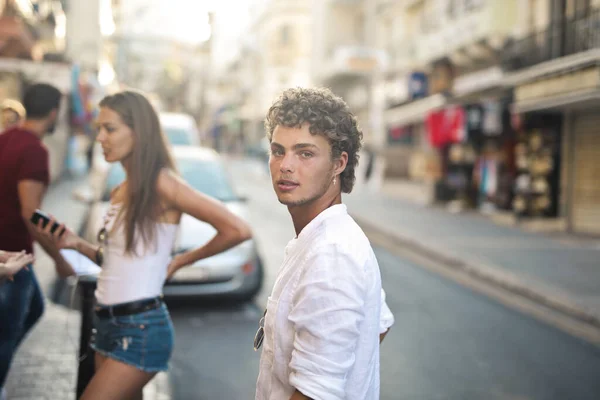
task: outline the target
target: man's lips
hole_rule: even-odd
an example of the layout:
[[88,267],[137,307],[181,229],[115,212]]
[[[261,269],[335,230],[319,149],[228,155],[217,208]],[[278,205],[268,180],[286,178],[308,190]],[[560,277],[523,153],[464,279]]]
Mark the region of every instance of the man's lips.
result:
[[291,190],[299,186],[299,184],[293,181],[289,180],[278,180],[277,183],[278,188],[282,190]]

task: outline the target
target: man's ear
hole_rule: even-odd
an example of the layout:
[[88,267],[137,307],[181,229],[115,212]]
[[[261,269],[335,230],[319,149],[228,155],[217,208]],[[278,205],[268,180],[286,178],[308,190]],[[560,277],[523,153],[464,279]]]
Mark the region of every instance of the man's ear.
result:
[[52,109],[47,115],[44,119],[49,126],[54,125],[56,122],[58,118],[58,109]]
[[335,175],[338,175],[342,173],[345,169],[347,165],[348,161],[348,153],[344,151],[340,154],[340,156],[335,161],[335,170],[334,168]]

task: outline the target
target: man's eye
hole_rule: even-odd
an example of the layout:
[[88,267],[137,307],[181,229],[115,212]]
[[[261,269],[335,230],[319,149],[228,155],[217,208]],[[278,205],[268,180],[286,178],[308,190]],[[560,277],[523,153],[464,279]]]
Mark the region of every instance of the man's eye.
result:
[[283,154],[283,152],[281,150],[277,149],[271,149],[271,154],[275,156],[279,156]]
[[301,155],[304,158],[310,158],[314,155],[310,152],[302,152]]

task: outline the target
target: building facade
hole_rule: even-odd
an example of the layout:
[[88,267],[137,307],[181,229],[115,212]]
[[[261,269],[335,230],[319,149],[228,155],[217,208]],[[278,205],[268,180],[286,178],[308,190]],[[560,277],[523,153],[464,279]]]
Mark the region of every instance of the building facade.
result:
[[312,14],[310,2],[292,2],[284,0],[258,0],[253,2],[247,23],[248,28],[236,41],[237,47],[232,51],[234,54],[226,65],[220,65],[214,72],[215,78],[211,92],[213,114],[211,131],[215,142],[219,143],[218,148],[239,151],[258,146],[265,135],[263,121],[269,107],[275,98],[284,90],[290,87],[313,85],[310,68],[312,56]]
[[516,195],[515,208],[525,214],[549,214],[555,218],[561,228],[576,233],[596,235],[600,234],[600,186],[598,182],[600,146],[600,118],[597,111],[600,104],[600,0],[551,0],[546,2],[542,13],[532,14],[534,29],[508,47],[504,60],[505,68],[512,70],[506,81],[514,90],[513,112],[518,116],[518,123],[522,136],[518,158],[522,181]]

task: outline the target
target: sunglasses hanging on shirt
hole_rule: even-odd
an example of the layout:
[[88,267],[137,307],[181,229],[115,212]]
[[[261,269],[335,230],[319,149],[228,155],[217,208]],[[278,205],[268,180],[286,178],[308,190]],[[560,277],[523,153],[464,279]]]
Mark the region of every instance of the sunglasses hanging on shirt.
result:
[[258,351],[262,345],[264,338],[264,329],[265,319],[267,311],[265,310],[263,315],[259,321],[259,327],[255,335],[254,342],[254,351]]

